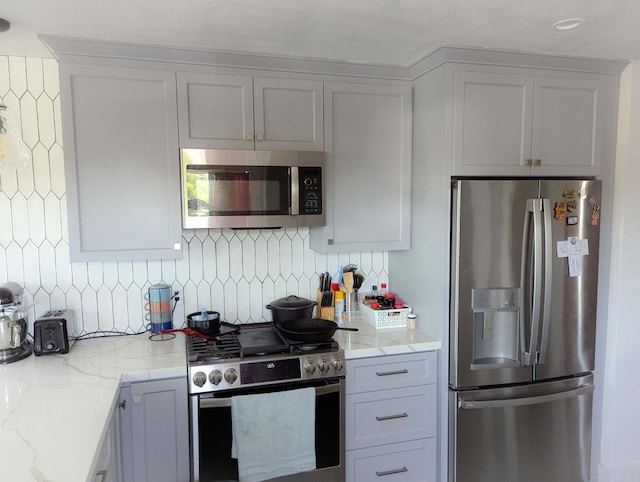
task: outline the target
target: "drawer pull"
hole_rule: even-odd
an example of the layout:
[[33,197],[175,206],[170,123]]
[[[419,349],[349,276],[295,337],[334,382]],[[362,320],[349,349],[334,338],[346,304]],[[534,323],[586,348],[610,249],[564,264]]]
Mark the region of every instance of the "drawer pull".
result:
[[380,477],[383,476],[396,474],[406,472],[408,472],[408,470],[405,466],[401,468],[392,470],[384,471],[376,471],[376,475]]
[[401,370],[392,371],[384,372],[376,372],[376,375],[379,376],[385,376],[403,374],[407,374],[409,370],[405,369],[401,369]]
[[403,413],[395,415],[381,416],[376,416],[376,420],[379,421],[391,420],[392,419],[404,418],[408,417],[408,413],[404,412]]

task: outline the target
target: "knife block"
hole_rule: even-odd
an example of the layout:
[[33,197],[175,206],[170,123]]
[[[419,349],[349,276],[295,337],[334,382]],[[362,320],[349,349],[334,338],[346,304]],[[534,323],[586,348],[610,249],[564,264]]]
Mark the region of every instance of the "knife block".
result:
[[322,319],[330,320],[334,321],[334,298],[332,295],[331,301],[331,305],[327,306],[322,306],[322,298],[323,292],[317,289],[317,316]]

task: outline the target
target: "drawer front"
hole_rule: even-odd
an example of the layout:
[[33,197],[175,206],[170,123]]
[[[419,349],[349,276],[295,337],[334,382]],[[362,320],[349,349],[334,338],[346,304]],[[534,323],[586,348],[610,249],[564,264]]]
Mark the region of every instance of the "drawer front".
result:
[[435,437],[413,441],[346,452],[346,482],[436,482],[436,448]]
[[346,377],[346,393],[359,393],[394,388],[407,387],[435,383],[437,378],[437,351],[397,355],[392,355],[362,359],[347,360],[346,365],[347,370]]
[[436,385],[423,385],[418,387],[406,388],[390,391],[348,395],[346,401],[345,433],[346,443],[346,449],[350,450],[435,436],[436,428]]

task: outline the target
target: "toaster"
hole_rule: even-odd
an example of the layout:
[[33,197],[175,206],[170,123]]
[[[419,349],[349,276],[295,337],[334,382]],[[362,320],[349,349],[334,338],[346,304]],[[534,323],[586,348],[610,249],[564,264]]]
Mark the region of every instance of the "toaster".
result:
[[67,354],[75,340],[76,329],[75,322],[75,316],[73,310],[65,309],[63,310],[52,310],[45,313],[34,322],[34,342],[33,351],[36,356],[52,354]]

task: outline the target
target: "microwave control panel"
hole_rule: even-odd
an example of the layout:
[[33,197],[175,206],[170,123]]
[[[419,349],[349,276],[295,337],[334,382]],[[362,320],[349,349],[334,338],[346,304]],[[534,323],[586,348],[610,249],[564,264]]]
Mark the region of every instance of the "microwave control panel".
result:
[[307,215],[322,214],[322,171],[320,167],[299,167],[299,213],[302,215]]

